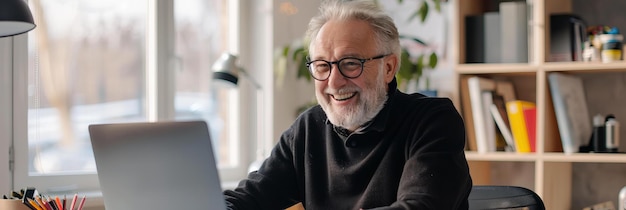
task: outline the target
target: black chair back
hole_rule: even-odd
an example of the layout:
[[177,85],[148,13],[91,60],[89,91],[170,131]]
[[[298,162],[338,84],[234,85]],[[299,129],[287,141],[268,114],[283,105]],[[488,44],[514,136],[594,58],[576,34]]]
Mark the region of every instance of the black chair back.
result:
[[472,189],[468,199],[469,203],[469,210],[481,210],[504,209],[517,209],[540,210],[545,210],[544,204],[541,198],[533,191],[524,187],[512,186],[477,185],[472,187]]

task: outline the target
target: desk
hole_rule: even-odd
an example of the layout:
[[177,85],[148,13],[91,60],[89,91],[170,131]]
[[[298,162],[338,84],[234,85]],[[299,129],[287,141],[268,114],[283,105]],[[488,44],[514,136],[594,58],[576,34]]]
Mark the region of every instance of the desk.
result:
[[287,209],[285,210],[304,210],[304,208],[301,203],[297,203],[297,204],[291,207],[290,207]]

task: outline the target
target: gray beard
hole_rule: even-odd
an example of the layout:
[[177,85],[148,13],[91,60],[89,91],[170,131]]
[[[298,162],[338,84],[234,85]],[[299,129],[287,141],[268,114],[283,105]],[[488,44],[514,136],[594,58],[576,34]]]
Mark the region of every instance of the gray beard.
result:
[[361,96],[355,107],[347,107],[346,111],[338,112],[342,110],[335,110],[330,104],[330,99],[326,100],[324,94],[316,93],[317,99],[328,118],[333,125],[338,126],[353,131],[371,120],[382,110],[387,99],[388,98],[386,89],[388,84],[384,83],[384,74],[380,71],[373,88],[360,91]]

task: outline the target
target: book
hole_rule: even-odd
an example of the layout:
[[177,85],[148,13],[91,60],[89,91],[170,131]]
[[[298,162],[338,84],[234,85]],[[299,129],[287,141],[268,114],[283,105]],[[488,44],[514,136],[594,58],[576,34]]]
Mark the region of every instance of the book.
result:
[[516,97],[513,83],[509,81],[503,80],[496,80],[496,94],[503,97],[501,98],[506,102],[516,100]]
[[506,105],[502,96],[494,95],[493,102],[490,107],[490,112],[507,146],[506,151],[515,151],[515,145],[513,137],[511,133],[510,128],[508,117],[506,111]]
[[521,153],[527,153],[532,152],[526,120],[524,116],[524,110],[531,109],[536,107],[535,103],[527,101],[519,100],[512,101],[506,102],[506,109],[508,117],[510,122],[511,130],[515,144],[516,152]]
[[501,52],[500,43],[500,14],[497,12],[487,12],[483,14],[467,16],[465,19],[466,23],[465,32],[466,40],[465,45],[466,43],[466,63],[500,63],[501,59],[500,56]]
[[559,132],[564,153],[570,154],[578,152],[581,145],[587,145],[589,141],[592,131],[591,118],[589,114],[586,102],[585,93],[582,79],[572,75],[555,72],[548,75],[548,81],[551,94]]
[[495,122],[492,117],[490,110],[490,106],[493,102],[494,93],[491,91],[481,91],[482,102],[481,107],[485,122],[484,125],[485,139],[479,139],[478,146],[486,147],[483,151],[493,152],[498,150],[497,144],[496,127]]
[[501,62],[506,63],[524,63],[528,62],[528,40],[528,7],[526,1],[507,1],[499,3],[500,23],[500,32],[501,36],[500,40],[501,54]]
[[481,152],[496,151],[497,149],[498,131],[495,122],[491,113],[490,108],[494,98],[501,97],[505,102],[515,100],[515,94],[512,82],[504,80],[496,80],[488,78],[476,76],[462,76],[460,81],[461,87],[461,97],[463,116],[466,123],[467,137],[468,141],[467,146],[469,150]]
[[461,110],[465,125],[466,133],[466,150],[473,151],[477,151],[477,148],[475,134],[475,130],[473,122],[473,115],[471,105],[469,90],[468,80],[471,76],[462,75],[460,78],[460,90]]
[[[513,83],[511,81],[503,80],[495,80],[496,85],[493,100],[493,104],[497,106],[498,110],[500,111],[500,115],[505,122],[505,126],[510,133],[510,126],[508,118],[506,111],[506,102],[515,100],[516,98],[514,87]],[[499,133],[501,137],[498,143],[501,141],[504,145],[502,146],[502,150],[507,151],[511,151],[511,152],[515,151],[514,141],[513,141],[511,136],[509,140],[504,136],[508,134],[502,134],[501,130]],[[499,123],[496,120],[496,125]]]
[[530,148],[531,152],[536,152],[536,107],[531,107],[533,108],[524,109],[523,112],[524,120],[526,127],[528,138]]
[[586,30],[585,21],[580,16],[572,14],[552,14],[549,18],[550,25],[549,30],[549,36],[550,44],[549,48],[548,61],[552,62],[575,61],[582,61],[582,43],[586,38]]
[[475,137],[476,141],[477,151],[481,153],[496,151],[495,142],[495,123],[492,119],[489,110],[492,98],[491,91],[495,91],[495,82],[491,79],[474,76],[468,79],[468,86],[472,112]]

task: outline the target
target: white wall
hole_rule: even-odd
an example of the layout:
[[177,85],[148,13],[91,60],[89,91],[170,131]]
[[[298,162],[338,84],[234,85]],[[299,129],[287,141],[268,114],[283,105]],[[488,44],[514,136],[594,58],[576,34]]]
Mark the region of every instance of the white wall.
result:
[[[288,68],[284,81],[276,81],[274,84],[274,100],[273,115],[274,121],[273,140],[277,141],[284,130],[288,128],[293,122],[296,117],[296,111],[298,107],[314,99],[314,91],[312,82],[307,82],[303,80],[296,80],[296,73],[294,68]],[[295,40],[303,37],[309,21],[318,11],[320,1],[293,1],[279,0],[274,2],[273,37],[274,49],[279,49],[286,45],[290,44]],[[280,12],[281,3],[292,3],[297,12],[296,14],[288,15]]]

